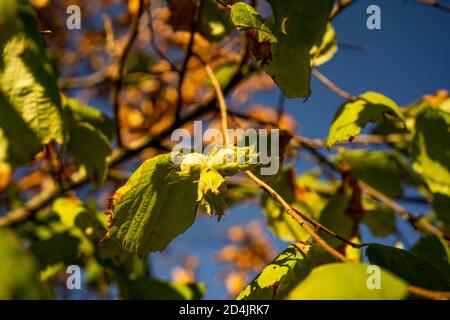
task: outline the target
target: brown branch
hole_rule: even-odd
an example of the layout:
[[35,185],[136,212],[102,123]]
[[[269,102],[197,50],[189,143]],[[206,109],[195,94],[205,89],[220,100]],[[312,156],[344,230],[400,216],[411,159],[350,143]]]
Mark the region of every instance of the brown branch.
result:
[[355,99],[354,98],[354,96],[353,96],[347,92],[341,89],[324,75],[321,73],[315,68],[312,69],[312,74],[334,92],[343,98],[347,100]]
[[188,64],[192,54],[195,38],[195,34],[200,14],[201,0],[194,0],[194,4],[193,8],[192,17],[190,28],[190,36],[185,57],[179,73],[179,78],[177,91],[178,93],[178,99],[176,109],[175,118],[176,122],[180,117],[183,103],[182,96],[182,90],[184,79],[186,75]]
[[414,295],[424,298],[435,300],[449,300],[450,298],[450,292],[438,291],[434,291],[410,285],[408,288],[409,292]]
[[119,100],[121,91],[123,86],[126,69],[126,63],[129,53],[138,33],[139,23],[144,10],[143,11],[144,3],[143,5],[144,0],[139,0],[138,10],[132,21],[126,42],[124,47],[118,59],[118,76],[113,83],[112,104],[116,121],[117,122],[116,129],[116,134],[119,147],[122,147],[122,142],[120,130],[120,126],[119,111],[120,105]]
[[225,138],[225,144],[229,144],[228,127],[227,109],[223,93],[219,82],[217,78],[214,73],[214,72],[208,64],[205,64],[204,68],[213,86],[219,105],[220,114],[222,131]]
[[[176,129],[204,115],[217,110],[217,99],[214,97],[205,104],[199,107],[184,117],[177,121],[157,135],[146,137],[134,143],[126,148],[120,147],[114,150],[110,160],[109,167],[113,168],[117,165],[123,163],[132,158],[138,155],[143,151],[149,148],[161,148],[161,141],[168,137]],[[50,204],[50,203],[64,192],[57,186],[55,187],[47,188],[31,198],[21,207],[11,211],[0,217],[0,227],[14,225],[25,221],[33,217],[36,212]],[[75,189],[83,185],[89,181],[88,177],[84,174],[80,172],[76,172],[70,177],[66,191]],[[247,74],[239,72],[235,74],[231,80],[223,90],[224,95],[231,91],[239,82],[248,77],[257,70],[251,67]]]
[[156,42],[156,34],[154,31],[153,24],[153,20],[151,10],[151,6],[148,6],[146,10],[147,11],[148,21],[148,26],[151,33],[151,35],[150,42],[152,47],[158,56],[162,59],[168,62],[172,70],[179,71],[176,67],[171,61],[159,47]]
[[414,216],[400,205],[396,202],[382,193],[368,185],[360,180],[359,184],[364,193],[373,198],[377,200],[391,209],[396,213],[404,220],[409,222],[415,229],[419,229],[424,231],[429,234],[435,235],[440,237],[444,237],[443,232],[431,224],[419,217],[419,218]]
[[[421,230],[429,234],[444,237],[443,232],[422,218],[417,218],[393,200],[359,180],[359,184],[364,192],[371,197],[379,201],[390,208],[404,220],[411,224],[416,230]],[[322,139],[309,139],[294,133],[290,133],[296,141],[309,152],[321,163],[325,165],[332,170],[336,172],[341,172],[340,168],[330,159],[321,154],[317,149],[325,146],[325,141]],[[253,121],[262,125],[269,125],[274,127],[278,127],[276,123],[253,118],[249,115],[230,110],[227,110],[229,114],[236,117],[242,118],[246,120]],[[410,136],[406,135],[392,135],[391,138],[388,134],[386,142],[398,142],[410,139]],[[377,143],[382,141],[381,137],[375,136],[372,142]],[[363,136],[362,141],[363,143],[373,139],[368,136]]]
[[345,9],[356,2],[356,0],[339,0],[333,7],[330,17],[330,20],[332,20],[338,15]]
[[298,215],[297,211],[292,208],[274,189],[251,172],[249,171],[245,171],[246,175],[266,192],[281,205],[288,215],[294,219],[320,246],[339,260],[343,262],[351,262],[351,260],[346,257],[341,253],[332,247],[321,238],[305,221],[300,215]]
[[430,6],[435,8],[446,12],[450,12],[450,5],[446,4],[442,4],[439,0],[415,0],[419,3]]
[[[293,209],[272,187],[256,176],[250,171],[245,171],[245,174],[261,188],[265,191],[281,205],[287,213],[291,217],[321,246],[332,255],[344,262],[348,262],[351,261],[341,253],[332,247],[327,243],[306,223],[305,218],[306,216]],[[225,136],[227,143],[228,141],[228,137],[227,130],[228,126],[227,113],[227,108],[219,82],[209,65],[205,64],[206,71],[211,80],[215,91],[218,98],[221,117],[222,125],[222,130]],[[332,231],[324,227],[323,230]],[[306,218],[310,221],[314,221],[311,218]],[[321,225],[315,222],[313,223],[316,225]],[[331,232],[332,235],[337,235],[333,232]],[[338,237],[339,239],[343,239],[342,237]]]

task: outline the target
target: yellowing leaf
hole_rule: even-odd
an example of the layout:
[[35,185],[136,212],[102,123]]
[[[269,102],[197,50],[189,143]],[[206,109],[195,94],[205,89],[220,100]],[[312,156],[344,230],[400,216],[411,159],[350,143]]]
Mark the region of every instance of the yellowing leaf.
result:
[[257,34],[257,41],[260,42],[268,41],[269,42],[277,42],[276,37],[272,33],[271,29],[265,22],[259,13],[251,6],[243,2],[237,2],[231,6],[230,12],[230,16],[233,23],[237,29],[242,30],[255,30]]

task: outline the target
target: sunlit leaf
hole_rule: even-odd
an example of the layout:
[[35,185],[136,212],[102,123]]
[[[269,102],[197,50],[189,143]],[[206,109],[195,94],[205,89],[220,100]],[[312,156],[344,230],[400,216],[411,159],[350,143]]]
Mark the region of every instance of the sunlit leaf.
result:
[[19,17],[22,24],[19,32],[9,39],[3,48],[2,52],[3,58],[0,62],[0,87],[6,99],[38,137],[42,144],[47,144],[51,139],[63,142],[63,124],[61,108],[61,101],[54,73],[45,51],[33,10],[28,1],[18,1]]
[[297,300],[342,300],[346,299],[355,300],[386,300],[391,299],[398,300],[406,297],[408,290],[406,282],[387,271],[382,269],[380,271],[380,288],[369,288],[368,282],[371,275],[368,271],[368,265],[360,264],[333,263],[317,267],[312,271],[308,277],[295,288],[292,291],[287,298]]
[[254,30],[257,35],[257,41],[260,42],[268,41],[269,42],[277,42],[276,38],[273,34],[270,28],[266,23],[259,13],[251,6],[243,2],[238,2],[231,6],[230,12],[230,16],[233,23],[237,29],[242,30]]
[[113,235],[126,249],[133,253],[144,255],[151,251],[163,250],[176,236],[185,231],[193,224],[197,207],[196,196],[197,191],[194,182],[190,179],[180,181],[169,184],[168,178],[170,167],[170,154],[156,156],[146,161],[140,166],[130,178],[127,183],[116,191],[112,199],[113,216],[114,220]]
[[415,132],[413,139],[411,156],[413,160],[413,167],[424,179],[430,189],[434,193],[441,193],[450,196],[450,113],[436,108],[427,107],[416,117]]
[[226,15],[225,10],[219,9],[215,0],[203,0],[201,3],[201,9],[200,13],[201,17],[200,30],[201,34],[206,38],[211,41],[217,41],[222,39],[230,33],[232,29],[232,24],[230,20]]
[[403,121],[403,117],[397,105],[390,99],[376,92],[367,92],[345,103],[339,108],[333,120],[327,139],[327,146],[330,147],[339,142],[343,142],[352,141],[355,136],[359,134],[364,127],[369,123],[383,123],[388,116],[400,121]]
[[3,45],[9,38],[15,34],[20,27],[20,21],[18,21],[17,12],[18,8],[16,0],[4,0],[0,2],[0,30],[3,30],[0,34],[0,50]]
[[331,23],[328,23],[326,29],[325,33],[324,33],[321,41],[320,46],[315,46],[312,48],[310,53],[312,57],[311,60],[313,66],[319,66],[329,61],[334,55],[337,52],[338,48],[336,33]]
[[335,260],[330,254],[325,251],[319,246],[315,244],[307,245],[295,244],[297,245],[291,245],[280,254],[274,261],[264,268],[262,272],[240,293],[237,299],[250,300],[260,300],[281,299],[285,297],[290,291],[294,287],[306,277],[310,273],[313,268],[322,264],[334,262]]
[[8,163],[12,166],[17,166],[22,165],[31,160],[35,154],[39,151],[40,147],[39,141],[35,135],[5,98],[0,89],[0,163]]

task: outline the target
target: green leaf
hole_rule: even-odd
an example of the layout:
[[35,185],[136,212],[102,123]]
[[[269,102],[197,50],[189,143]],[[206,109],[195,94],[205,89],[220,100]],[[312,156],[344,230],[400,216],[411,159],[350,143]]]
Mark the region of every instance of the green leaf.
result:
[[315,244],[310,245],[302,245],[299,243],[295,245],[291,245],[287,248],[267,266],[263,270],[237,297],[238,300],[260,300],[281,299],[288,294],[293,287],[310,273],[313,268],[322,264],[334,262],[335,260],[330,254],[325,251],[319,246]]
[[251,6],[247,4],[242,2],[238,2],[231,6],[230,12],[230,16],[233,23],[237,29],[242,30],[255,30],[257,34],[257,42],[263,42],[267,41],[272,43],[277,42],[277,38],[273,35],[271,30],[259,13]]
[[113,120],[105,115],[97,109],[80,103],[77,99],[69,98],[64,98],[64,113],[69,115],[75,122],[86,122],[90,124],[101,131],[105,135],[110,139],[111,139],[115,132],[115,124]]
[[450,277],[449,277],[432,263],[414,253],[405,250],[378,244],[370,244],[366,250],[366,254],[370,262],[388,270],[407,281],[409,284],[432,290],[449,291],[450,289]]
[[97,185],[101,185],[107,177],[108,169],[108,160],[112,150],[111,144],[107,137],[99,130],[90,124],[85,122],[75,123],[71,121],[68,127],[70,135],[70,139],[68,144],[68,148],[74,156],[78,166],[86,170],[86,172],[89,177],[93,177],[97,184]]
[[433,200],[432,207],[433,205],[433,210],[436,214],[437,218],[443,223],[445,228],[450,231],[450,197],[447,196],[443,194],[437,193],[436,192],[433,196]]
[[169,184],[167,179],[170,169],[171,154],[157,156],[145,161],[133,174],[124,186],[117,190],[112,199],[113,217],[115,221],[112,234],[129,252],[144,255],[152,251],[163,250],[175,237],[188,229],[194,222],[197,207],[196,198],[197,189],[192,179],[183,180]]
[[377,205],[369,209],[365,209],[364,217],[362,222],[368,226],[372,234],[377,237],[385,237],[391,234],[396,233],[396,220],[395,213],[389,208],[382,206]]
[[418,241],[411,250],[411,252],[416,254],[432,263],[444,273],[445,273],[450,280],[450,250],[446,244],[443,240],[436,236],[429,236]]
[[353,138],[360,133],[367,123],[382,123],[388,115],[400,121],[403,121],[403,116],[395,102],[388,98],[376,92],[367,92],[345,103],[339,108],[332,122],[327,140],[327,147],[329,148],[339,142],[343,142],[352,141]]
[[215,169],[211,168],[206,168],[200,173],[200,177],[198,181],[198,193],[197,200],[206,210],[209,215],[217,214],[219,221],[224,214],[225,204],[225,200],[223,196],[224,192],[226,188],[226,184],[225,180]]
[[30,253],[22,250],[20,242],[13,232],[6,229],[0,229],[0,300],[27,299],[49,299],[50,295],[47,289],[38,279],[38,270],[36,261]]
[[215,0],[203,0],[201,3],[201,8],[200,31],[203,36],[210,41],[218,41],[224,38],[231,32],[232,28],[232,23],[223,10],[218,8]]
[[40,150],[40,143],[35,135],[5,98],[0,89],[0,163],[8,163],[13,166],[19,166],[24,164],[31,160],[35,154]]
[[16,33],[18,28],[20,28],[20,23],[17,16],[17,0],[4,0],[0,2],[0,30],[3,30],[0,34],[0,50],[4,43],[12,36]]
[[80,263],[79,258],[78,243],[79,245],[80,240],[66,233],[60,233],[62,234],[57,234],[50,238],[42,241],[34,242],[30,249],[33,254],[36,258],[39,264],[40,270],[45,270],[47,267],[57,265],[62,263],[63,266]]
[[63,143],[63,123],[61,111],[61,102],[55,76],[50,63],[46,55],[43,43],[41,39],[36,18],[29,1],[18,1],[18,13],[21,24],[20,31],[14,34],[3,47],[2,54],[3,58],[0,62],[0,87],[6,99],[38,137],[42,144],[46,144],[53,139]]
[[140,52],[133,51],[129,53],[126,64],[126,68],[128,73],[141,72],[148,72],[148,71],[151,67],[152,62],[152,58],[150,54],[141,52]]
[[393,197],[400,197],[403,193],[403,184],[413,185],[417,183],[417,179],[408,165],[398,152],[394,151],[377,151],[355,150],[342,152],[335,160],[339,163],[348,163],[358,178],[388,196]]
[[71,228],[75,225],[75,221],[78,215],[86,211],[85,207],[83,206],[81,201],[75,198],[68,198],[60,197],[55,200],[51,210],[58,215],[61,222],[67,229]]
[[[337,234],[347,239],[352,235],[353,230],[355,223],[346,213],[347,208],[349,204],[351,197],[351,193],[338,190],[331,198],[321,213],[319,223],[332,230]],[[327,234],[323,234],[322,238],[333,247],[340,247],[344,243],[340,240]]]
[[[292,218],[284,210],[275,200],[266,193],[262,193],[261,198],[261,207],[263,208],[266,219],[266,222],[272,232],[281,239],[288,242],[308,239],[310,237],[303,228]],[[275,176],[260,176],[264,181],[270,184],[272,188],[280,194],[290,205],[294,205],[295,201],[295,196],[294,192],[295,186],[295,177],[292,168],[288,168],[281,171]]]
[[201,284],[183,284],[154,279],[138,279],[134,281],[132,280],[129,285],[127,299],[162,300],[199,300],[205,295],[205,287]]
[[332,8],[333,1],[329,0],[318,1],[316,0],[271,0],[270,2],[274,16],[274,22],[273,32],[278,41],[272,44],[272,61],[265,67],[265,71],[273,78],[275,82],[280,88],[286,97],[290,98],[303,97],[308,97],[311,92],[310,87],[311,69],[310,52],[312,47],[319,44],[326,29],[326,25]]
[[432,192],[444,194],[450,197],[450,113],[436,108],[428,107],[418,114],[415,124],[415,133],[413,138],[411,155],[413,162],[413,168],[421,175]]
[[338,48],[336,33],[331,23],[328,23],[324,34],[321,41],[320,46],[315,46],[312,48],[310,53],[311,57],[312,65],[319,66],[329,61],[334,55],[337,52]]
[[369,289],[368,282],[371,275],[368,271],[368,265],[362,264],[331,263],[315,268],[307,278],[302,282],[288,295],[287,299],[304,300],[387,300],[397,300],[402,299],[407,295],[408,289],[407,284],[401,279],[387,271],[382,269],[380,271],[380,289]]
[[109,157],[112,151],[112,147],[109,139],[112,135],[114,131],[114,125],[112,121],[101,113],[99,110],[80,104],[77,100],[68,98],[64,102],[64,118],[69,136],[68,141],[68,149],[74,157],[77,164],[80,168],[84,169],[89,177],[93,177],[98,186],[104,182],[107,176]]

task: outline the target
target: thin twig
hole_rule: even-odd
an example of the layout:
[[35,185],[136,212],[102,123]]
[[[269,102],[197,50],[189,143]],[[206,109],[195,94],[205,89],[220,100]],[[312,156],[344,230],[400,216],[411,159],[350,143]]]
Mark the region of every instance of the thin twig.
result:
[[438,291],[434,291],[410,285],[408,288],[409,292],[414,295],[425,298],[435,300],[449,300],[450,298],[450,292]]
[[426,221],[420,217],[415,217],[409,212],[396,202],[382,193],[368,185],[362,181],[359,181],[359,184],[364,193],[373,198],[377,200],[391,209],[396,213],[404,220],[410,222],[416,229],[420,229],[424,231],[429,234],[435,235],[440,237],[444,237],[443,232]]
[[343,98],[347,100],[351,100],[355,98],[349,93],[341,89],[324,75],[321,73],[315,68],[312,69],[312,74],[334,92]]
[[450,5],[446,4],[442,4],[440,1],[436,0],[415,0],[418,2],[422,4],[430,6],[435,8],[446,12],[450,12]]
[[284,113],[285,106],[285,102],[286,100],[283,93],[281,91],[279,94],[279,97],[277,105],[277,115],[276,122],[278,125]]
[[201,4],[201,0],[195,0],[194,3],[190,28],[190,36],[185,57],[179,73],[179,79],[177,91],[178,93],[178,99],[176,108],[175,119],[175,123],[180,117],[183,103],[182,96],[182,90],[183,84],[187,69],[188,64],[192,54],[195,39],[195,35],[197,27],[199,16]]
[[314,240],[323,248],[339,260],[343,262],[351,262],[351,260],[346,257],[341,253],[332,247],[321,238],[305,221],[273,188],[255,175],[249,171],[245,171],[246,175],[266,192],[282,206],[286,213],[294,219]]
[[229,143],[228,129],[228,125],[227,110],[224,96],[219,82],[217,78],[214,73],[214,72],[208,64],[205,64],[204,68],[213,86],[218,101],[220,112],[222,131],[225,138],[225,144]]
[[129,53],[138,33],[140,19],[143,13],[144,0],[139,0],[138,10],[132,21],[126,42],[122,52],[118,58],[118,78],[114,82],[113,87],[113,91],[112,104],[116,121],[117,122],[116,131],[118,145],[122,147],[122,142],[120,130],[121,126],[120,127],[119,111],[120,105],[119,101],[120,93],[122,89],[124,81],[126,70],[126,63]]
[[[426,233],[443,237],[443,232],[420,217],[416,217],[401,206],[396,202],[388,197],[359,180],[359,184],[364,192],[371,197],[379,201],[389,207],[403,219],[411,224],[415,229],[425,231]],[[321,154],[317,149],[325,146],[325,140],[321,139],[309,139],[294,133],[290,133],[293,137],[296,140],[320,162],[335,172],[340,172],[340,168],[330,159]],[[230,115],[264,125],[269,125],[274,127],[278,127],[276,123],[253,118],[249,115],[230,110],[227,111]],[[408,135],[392,136],[388,135],[387,138],[386,143],[390,143],[404,141],[408,141],[411,137]],[[382,141],[382,138],[378,136],[374,136],[372,143],[378,143]],[[370,136],[363,136],[360,142],[365,143],[371,140]]]
[[[281,205],[287,213],[291,217],[321,246],[327,251],[338,259],[344,262],[349,262],[349,259],[347,258],[341,253],[336,250],[323,240],[305,221],[305,215],[301,214],[290,206],[272,187],[260,179],[251,172],[245,170],[245,174],[253,181],[265,191]],[[228,137],[227,132],[228,130],[227,109],[223,93],[218,80],[214,73],[207,63],[205,65],[205,69],[212,83],[218,98],[222,125],[222,130],[228,144]],[[328,229],[319,225],[326,231],[332,231]],[[314,222],[315,226],[320,224]],[[337,235],[333,232],[331,232],[332,235]],[[311,221],[313,219],[306,218]],[[338,237],[339,239],[343,239],[342,237]]]
[[345,9],[356,2],[356,0],[339,0],[334,6],[331,13],[330,18],[331,21]]
[[147,11],[148,21],[148,26],[151,33],[151,37],[150,42],[152,46],[152,47],[159,56],[162,59],[168,62],[172,70],[178,70],[174,64],[171,61],[159,47],[156,41],[156,34],[154,31],[153,25],[153,21],[151,9],[151,6],[148,6],[146,10]]

